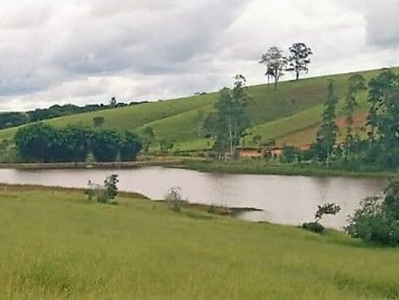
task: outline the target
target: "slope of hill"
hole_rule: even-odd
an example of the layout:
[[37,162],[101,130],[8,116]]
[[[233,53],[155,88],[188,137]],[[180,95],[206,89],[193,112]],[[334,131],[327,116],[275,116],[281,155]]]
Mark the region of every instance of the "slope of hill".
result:
[[379,248],[368,246],[341,233],[329,231],[323,235],[317,235],[298,228],[268,224],[249,223],[184,209],[180,214],[169,211],[164,203],[157,203],[146,200],[118,197],[119,205],[102,205],[88,202],[82,192],[62,191],[55,189],[45,191],[38,188],[1,187],[0,217],[3,225],[0,229],[0,288],[3,299],[342,299],[397,299],[399,295],[397,259],[399,254],[397,248]]
[[[313,140],[320,121],[322,106],[328,80],[334,80],[335,90],[340,99],[338,113],[342,120],[343,102],[347,87],[347,80],[353,73],[305,79],[298,81],[281,82],[277,91],[270,85],[249,86],[248,92],[252,100],[248,107],[252,127],[249,131],[249,135],[246,139],[246,146],[254,146],[251,136],[260,135],[263,141],[270,139],[276,139],[278,144],[293,144],[297,145],[306,144]],[[125,107],[75,115],[53,119],[45,122],[58,126],[65,126],[69,124],[80,124],[93,126],[93,117],[103,117],[105,122],[101,127],[142,132],[147,125],[152,127],[158,140],[165,139],[174,140],[178,148],[186,150],[210,147],[210,142],[201,137],[201,125],[206,114],[212,111],[214,103],[218,100],[218,92],[204,95],[165,101],[153,102],[136,106]],[[360,95],[361,106],[358,108],[357,125],[362,125],[367,108],[366,91]],[[10,128],[0,131],[0,140],[11,139],[17,128]],[[379,70],[360,72],[368,80],[377,75]]]

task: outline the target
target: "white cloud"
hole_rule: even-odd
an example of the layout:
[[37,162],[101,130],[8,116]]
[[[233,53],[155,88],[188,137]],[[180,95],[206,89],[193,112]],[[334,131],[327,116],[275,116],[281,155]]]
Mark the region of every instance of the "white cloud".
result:
[[396,54],[399,32],[395,23],[398,15],[399,1],[395,0],[376,6],[375,0],[324,0],[320,1],[308,0],[251,0],[247,1],[229,0],[205,0],[197,3],[181,0],[112,0],[67,0],[2,0],[0,6],[0,109],[26,109],[47,106],[57,103],[69,103],[107,102],[112,95],[124,101],[139,100],[155,100],[187,95],[200,91],[216,90],[225,85],[231,85],[232,77],[239,72],[246,75],[249,85],[264,82],[262,66],[257,63],[261,55],[268,47],[277,45],[285,49],[294,42],[302,41],[312,47],[314,54],[310,75],[314,75],[390,66],[399,63]]

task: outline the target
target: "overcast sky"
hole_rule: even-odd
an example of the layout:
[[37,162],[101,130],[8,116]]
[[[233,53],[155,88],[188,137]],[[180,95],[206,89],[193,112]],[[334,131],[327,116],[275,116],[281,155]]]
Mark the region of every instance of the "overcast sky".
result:
[[[257,63],[264,52],[271,46],[278,46],[286,50],[294,42],[304,42],[311,47],[314,53],[308,76],[394,66],[399,65],[399,0],[204,0],[198,1],[178,0],[0,0],[0,110],[24,110],[53,105],[71,103],[81,105],[89,103],[107,103],[113,95],[120,101],[130,101],[155,100],[190,95],[196,92],[215,91],[225,86],[231,86],[234,75],[240,73],[246,76],[249,86],[265,82],[263,66]],[[293,74],[287,74],[284,79],[293,79]]]

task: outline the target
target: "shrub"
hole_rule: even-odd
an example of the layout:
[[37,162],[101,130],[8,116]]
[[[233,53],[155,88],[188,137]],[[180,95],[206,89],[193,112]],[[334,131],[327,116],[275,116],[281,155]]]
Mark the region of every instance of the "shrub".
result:
[[118,193],[118,189],[117,185],[118,181],[119,183],[118,176],[119,175],[113,174],[109,176],[104,180],[105,194],[107,199],[112,200],[116,197]]
[[311,231],[317,233],[323,233],[325,228],[324,227],[320,222],[322,218],[322,216],[328,214],[333,215],[337,214],[341,210],[340,206],[333,203],[327,203],[321,206],[318,206],[318,209],[315,214],[315,220],[314,222],[304,223],[300,226],[306,230]]
[[88,189],[84,193],[88,196],[88,200],[103,203],[109,203],[114,204],[116,203],[115,198],[118,194],[118,190],[117,183],[119,182],[118,175],[112,174],[105,179],[103,185],[96,184],[89,180],[88,183]]
[[323,233],[324,229],[324,226],[317,222],[310,222],[308,223],[303,223],[301,227],[306,230],[317,233]]
[[181,188],[179,187],[173,187],[168,190],[168,192],[164,195],[164,199],[170,209],[176,212],[180,212],[181,210],[182,204],[186,203],[188,201],[187,200],[182,198],[181,192]]
[[385,194],[385,198],[377,197],[369,197],[360,201],[360,208],[355,211],[354,215],[349,218],[349,225],[344,229],[348,234],[353,237],[362,239],[367,242],[377,243],[377,244],[394,246],[399,245],[399,217],[396,210],[399,200],[398,194],[392,192],[397,190],[398,181],[395,180],[388,183],[387,187],[384,192]]

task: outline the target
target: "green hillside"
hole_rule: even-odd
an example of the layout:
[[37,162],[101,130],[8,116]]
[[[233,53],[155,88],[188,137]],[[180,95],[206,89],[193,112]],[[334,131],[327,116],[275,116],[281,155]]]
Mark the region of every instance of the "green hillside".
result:
[[0,290],[4,299],[230,299],[398,299],[399,293],[397,260],[398,248],[374,248],[352,239],[341,233],[329,231],[324,235],[318,235],[293,227],[244,222],[185,209],[180,214],[169,211],[164,203],[156,203],[141,199],[119,198],[119,205],[104,205],[88,202],[82,192],[34,189],[27,187],[1,187],[0,200]]
[[[247,146],[252,144],[251,136],[260,135],[264,141],[271,139],[276,139],[278,143],[306,144],[313,140],[320,119],[322,108],[321,104],[325,94],[328,80],[334,80],[336,91],[340,99],[339,111],[342,115],[342,108],[347,86],[347,80],[352,73],[305,79],[295,81],[281,82],[277,91],[270,85],[249,86],[248,92],[252,100],[248,107],[252,125],[247,138]],[[93,126],[93,118],[100,116],[104,118],[106,122],[101,127],[134,131],[140,133],[148,126],[152,127],[158,140],[165,139],[174,140],[180,149],[188,150],[209,147],[210,142],[201,137],[200,130],[204,117],[213,109],[213,105],[218,97],[218,92],[209,94],[179,99],[147,103],[139,105],[106,110],[57,118],[45,122],[58,126],[64,126],[68,124],[80,124]],[[11,139],[16,130],[14,127],[0,131],[0,139]],[[365,91],[360,97],[361,104],[359,110],[365,113],[367,105]],[[368,80],[378,74],[378,70],[360,72]]]

